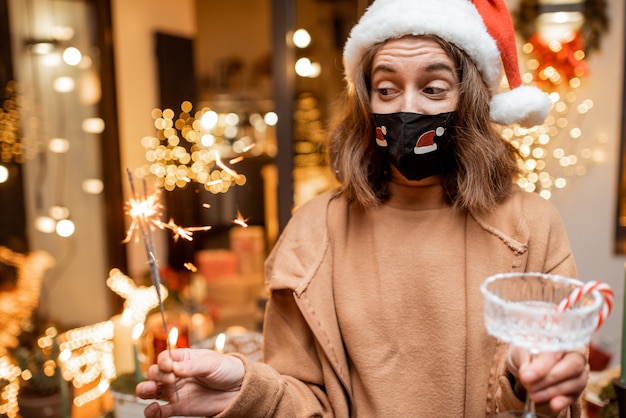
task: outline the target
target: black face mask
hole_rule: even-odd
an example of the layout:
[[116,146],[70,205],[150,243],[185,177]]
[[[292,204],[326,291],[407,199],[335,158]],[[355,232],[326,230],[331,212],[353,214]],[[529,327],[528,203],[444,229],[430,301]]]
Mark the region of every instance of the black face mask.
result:
[[451,125],[454,119],[455,112],[451,112],[434,115],[428,115],[406,112],[387,114],[373,114],[376,127],[376,142],[381,148],[390,164],[394,166],[409,180],[420,180],[431,176],[445,173],[450,166],[454,156],[452,144],[453,129]]

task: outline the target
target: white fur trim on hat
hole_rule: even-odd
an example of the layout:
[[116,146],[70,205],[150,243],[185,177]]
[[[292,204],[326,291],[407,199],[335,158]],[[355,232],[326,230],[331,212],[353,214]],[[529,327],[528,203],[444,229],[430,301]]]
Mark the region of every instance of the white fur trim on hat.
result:
[[431,34],[436,35],[454,44],[466,52],[475,63],[493,94],[499,86],[502,72],[499,51],[495,41],[489,34],[476,8],[467,0],[376,0],[366,11],[351,33],[344,47],[344,55],[345,75],[348,80],[353,80],[359,68],[360,61],[369,48],[378,43],[394,38],[410,35],[422,35]]
[[[474,0],[480,8],[469,0],[375,0],[352,30],[344,48],[345,77],[348,82],[352,82],[360,69],[361,59],[372,46],[387,40],[409,35],[435,35],[455,45],[467,53],[477,67],[493,98],[491,104],[491,117],[493,121],[502,124],[521,123],[525,125],[542,123],[551,105],[546,95],[536,88],[524,88],[518,93],[513,91],[525,86],[511,85],[512,91],[503,93],[499,92],[503,71],[502,52],[498,45],[502,38],[514,35],[513,27],[507,10],[502,0]],[[515,70],[516,84],[519,84],[519,71],[516,65],[513,70],[510,62],[517,62],[515,47],[505,49],[507,76]],[[489,28],[497,27],[503,35],[492,36]],[[502,19],[500,13],[506,13],[506,19]],[[488,15],[484,18],[479,10]]]
[[511,90],[502,92],[497,94],[492,97],[490,105],[490,116],[491,120],[500,124],[507,125],[518,123],[523,126],[530,127],[543,123],[549,110],[551,109],[552,103],[547,94],[536,87],[527,85],[523,85]]

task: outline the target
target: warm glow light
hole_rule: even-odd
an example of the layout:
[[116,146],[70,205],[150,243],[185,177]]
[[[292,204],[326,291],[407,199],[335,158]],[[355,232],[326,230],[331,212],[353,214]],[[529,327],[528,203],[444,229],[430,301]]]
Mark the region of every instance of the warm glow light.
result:
[[30,49],[33,54],[40,55],[45,55],[50,53],[54,51],[55,47],[54,43],[45,41],[41,41],[43,42],[39,42],[33,43],[30,47]]
[[213,129],[216,125],[218,121],[218,114],[213,111],[209,111],[204,113],[201,117],[201,122],[202,126],[204,129],[209,130]]
[[296,47],[301,48],[305,48],[309,46],[311,41],[311,37],[309,33],[304,29],[299,29],[294,32],[293,37],[293,42]]
[[62,76],[54,79],[53,87],[56,92],[63,93],[73,91],[75,87],[75,83],[73,78],[66,76]]
[[[26,369],[22,371],[17,365],[12,364],[15,360],[7,355],[8,350],[17,346],[19,342],[18,337],[23,330],[23,322],[31,317],[39,302],[41,284],[45,271],[54,265],[54,260],[49,254],[42,251],[35,251],[26,255],[14,252],[5,247],[0,247],[0,262],[5,265],[17,267],[17,281],[14,288],[0,292],[0,323],[2,323],[2,331],[0,335],[0,379],[3,383],[0,387],[0,415],[12,418],[17,417],[17,398],[20,387],[18,378],[21,374],[25,379],[32,379],[32,373]],[[48,349],[52,340],[50,333],[44,338],[38,340],[39,346],[44,346]],[[49,363],[44,363],[43,370],[47,374],[54,370]]]
[[[152,115],[157,132],[155,137],[143,138],[142,145],[145,149],[145,157],[148,162],[141,170],[135,169],[135,174],[141,178],[151,174],[157,178],[156,186],[171,191],[178,187],[184,188],[191,182],[201,183],[206,190],[214,194],[225,193],[232,187],[246,184],[247,177],[238,173],[220,160],[220,154],[231,154],[234,149],[234,144],[248,136],[248,128],[244,129],[241,125],[241,115],[237,113],[217,113],[206,106],[192,114],[192,104],[184,101],[181,107],[182,112],[177,119],[172,109],[154,109]],[[246,143],[243,148],[249,148],[250,144]],[[261,134],[255,127],[256,133]]]
[[94,195],[98,195],[98,194],[102,193],[104,186],[102,181],[103,180],[94,178],[95,179],[85,179],[82,183],[82,190],[86,193]]
[[58,205],[54,205],[49,208],[49,214],[52,218],[57,220],[64,219],[68,218],[70,214],[69,208],[62,206]]
[[73,222],[71,220],[67,219],[63,219],[59,221],[58,220],[56,227],[56,231],[59,236],[64,237],[69,237],[73,235],[75,231],[75,226]]
[[321,66],[317,63],[313,63],[308,57],[304,57],[297,60],[295,64],[295,70],[298,75],[302,77],[314,78],[318,77],[321,72]]
[[224,333],[220,333],[216,338],[214,345],[214,350],[218,352],[223,352],[223,351],[225,344],[226,338],[226,334]]
[[206,147],[210,147],[214,145],[215,143],[215,136],[210,134],[206,134],[201,136],[201,144]]
[[0,293],[0,319],[3,324],[2,330],[4,339],[0,339],[3,343],[0,347],[0,356],[4,353],[6,348],[17,345],[17,340],[11,340],[11,335],[17,336],[21,331],[22,321],[31,316],[32,310],[37,306],[40,289],[39,285],[45,271],[54,265],[54,261],[50,255],[43,251],[35,251],[26,255],[15,252],[0,245],[0,262],[4,265],[17,267],[17,279],[16,288],[22,292],[8,290]]
[[89,133],[99,134],[103,132],[105,127],[104,119],[97,117],[92,118],[88,118],[82,121],[82,131]]
[[50,217],[46,216],[38,216],[35,220],[35,228],[39,231],[45,233],[53,233],[56,228],[56,221]]
[[274,112],[269,112],[265,114],[264,119],[265,123],[269,126],[274,126],[277,124],[278,120],[278,115]]
[[61,63],[62,59],[60,54],[58,53],[50,53],[41,57],[41,61],[43,65],[43,66],[52,68],[57,66]]
[[177,327],[172,327],[168,335],[168,339],[169,345],[172,348],[176,348],[177,343],[179,335],[179,331]]
[[73,47],[69,47],[64,50],[63,55],[63,59],[66,63],[67,64],[71,66],[75,66],[79,64],[81,61],[82,57],[82,53],[77,48]]
[[73,28],[69,26],[56,26],[52,28],[52,36],[56,39],[62,41],[68,41],[74,37],[75,32],[74,28]]
[[84,391],[74,398],[74,405],[79,407],[99,397],[106,392],[109,387],[109,381],[115,377],[115,368],[113,356],[113,342],[114,326],[112,321],[106,321],[79,328],[71,329],[60,338],[63,342],[59,345],[61,352],[59,357],[64,362],[64,379],[73,381],[75,387],[80,387],[92,383],[97,385],[91,389]]
[[232,112],[225,115],[225,122],[227,125],[236,126],[239,124],[239,117],[236,113],[232,113]]
[[[125,275],[118,269],[112,269],[106,282],[107,286],[113,291],[125,299],[124,306],[124,314],[130,315],[131,319],[138,323],[144,323],[148,312],[159,305],[158,295],[154,286],[137,286],[134,280]],[[164,286],[160,285],[160,292],[164,301],[167,298],[168,292]]]
[[8,180],[9,176],[9,172],[7,168],[3,165],[0,165],[0,183],[4,183]]
[[570,131],[570,135],[572,139],[577,139],[581,137],[582,133],[581,129],[579,128],[572,128]]
[[64,138],[51,138],[48,144],[48,148],[51,152],[56,153],[62,154],[63,153],[67,153],[70,147],[70,144],[68,139]]
[[132,334],[132,339],[135,341],[137,341],[141,336],[144,330],[144,324],[142,323],[138,323],[133,327]]

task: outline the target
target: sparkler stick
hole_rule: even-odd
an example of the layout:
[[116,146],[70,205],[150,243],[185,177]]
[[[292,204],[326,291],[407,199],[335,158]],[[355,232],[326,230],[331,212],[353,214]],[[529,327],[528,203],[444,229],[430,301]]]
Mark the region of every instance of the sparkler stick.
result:
[[[163,327],[166,336],[168,335],[168,331],[165,316],[164,304],[161,292],[161,282],[156,258],[154,241],[148,218],[150,214],[143,210],[131,214],[138,224],[141,232],[150,268],[150,274],[152,283],[156,290]],[[140,201],[134,186],[132,174],[129,169],[127,171],[132,195],[135,202]],[[169,338],[166,338],[167,348],[171,359],[172,358],[171,349]],[[178,389],[175,384],[176,399],[179,401]],[[150,210],[151,208],[143,208]]]

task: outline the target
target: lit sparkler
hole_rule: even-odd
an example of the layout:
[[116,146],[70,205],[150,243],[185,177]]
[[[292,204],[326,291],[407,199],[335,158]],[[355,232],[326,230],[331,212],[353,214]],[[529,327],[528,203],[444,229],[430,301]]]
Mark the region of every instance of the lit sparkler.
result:
[[[129,202],[130,208],[129,213],[132,219],[131,226],[129,232],[131,235],[134,230],[138,228],[141,232],[150,268],[150,274],[152,282],[157,294],[163,327],[167,335],[167,326],[165,318],[165,313],[161,288],[161,284],[155,252],[155,247],[152,232],[152,226],[161,227],[162,222],[158,218],[161,206],[158,202],[158,189],[153,193],[142,198],[138,196],[135,190],[132,174],[128,171],[131,190],[131,198]],[[171,347],[168,342],[168,349],[171,358]],[[177,400],[178,400],[178,391],[175,387]],[[125,239],[129,240],[129,234]]]
[[[127,203],[127,212],[131,218],[131,224],[127,232],[124,242],[129,242],[138,230],[143,240],[150,268],[150,275],[156,291],[163,327],[167,335],[168,328],[166,323],[163,298],[154,242],[152,232],[154,228],[171,231],[175,241],[181,238],[192,241],[194,232],[210,230],[211,226],[183,227],[177,225],[172,218],[167,223],[160,220],[163,207],[160,203],[160,189],[156,188],[153,193],[140,196],[136,192],[131,172],[127,171],[131,188],[131,197]],[[238,174],[223,164],[218,156],[215,161],[217,165],[234,177],[238,177]],[[238,210],[234,223],[246,228],[248,219],[244,218]],[[191,271],[197,270],[190,262],[184,265]],[[171,344],[168,338],[167,347],[171,357]],[[203,204],[204,208],[209,208],[210,204]],[[178,390],[176,394],[178,399]]]
[[157,188],[153,193],[140,197],[135,192],[133,184],[132,176],[129,171],[128,173],[131,184],[132,195],[127,204],[128,208],[127,212],[132,220],[126,236],[123,242],[126,243],[131,240],[137,230],[141,230],[142,237],[145,238],[142,228],[148,228],[150,230],[155,227],[162,230],[169,230],[173,233],[173,237],[175,241],[182,238],[191,242],[194,232],[211,230],[211,226],[205,226],[183,227],[177,224],[171,219],[166,223],[160,220],[162,213],[161,211],[163,207],[160,202],[160,189]]

